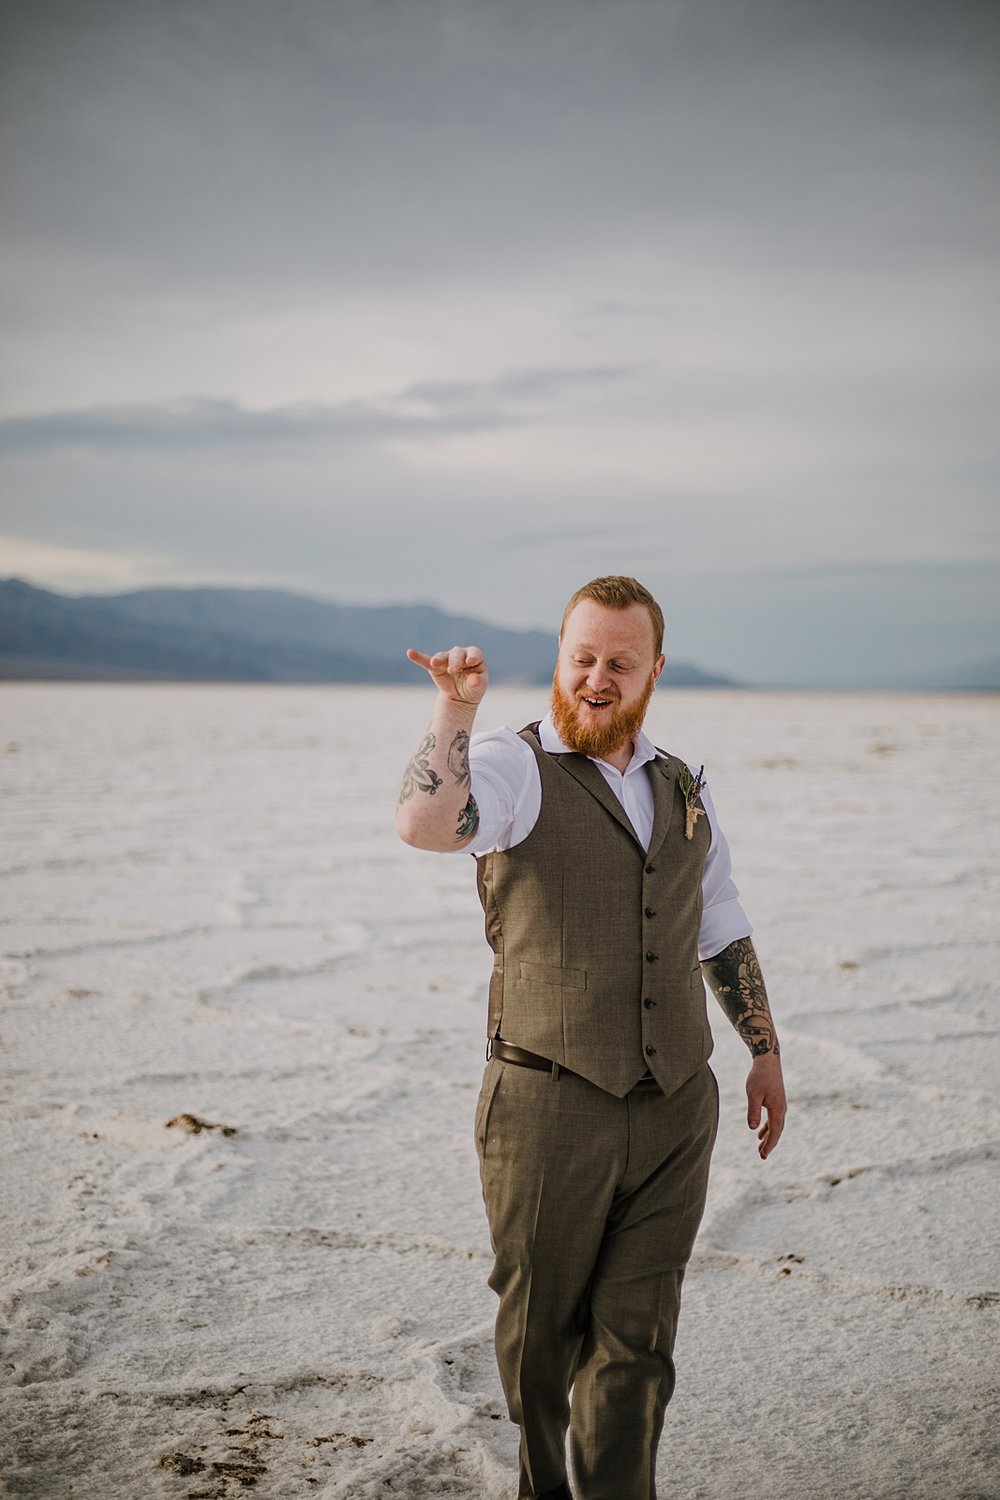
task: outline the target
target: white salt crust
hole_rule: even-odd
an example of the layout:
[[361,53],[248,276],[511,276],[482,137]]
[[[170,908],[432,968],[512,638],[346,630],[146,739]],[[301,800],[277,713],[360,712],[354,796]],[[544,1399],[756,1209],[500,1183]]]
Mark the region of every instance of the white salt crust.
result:
[[[421,855],[398,844],[391,826],[399,775],[431,708],[426,689],[11,685],[2,687],[0,903],[3,1161],[0,1294],[3,1329],[0,1469],[9,1495],[29,1500],[227,1497],[513,1497],[517,1435],[506,1417],[493,1362],[490,1257],[470,1128],[483,1058],[488,962],[470,860]],[[746,1052],[714,1012],[723,1115],[706,1218],[688,1276],[677,1351],[678,1385],[660,1449],[660,1494],[691,1500],[983,1500],[1000,1495],[1000,1028],[997,1005],[1000,958],[1000,702],[994,697],[658,692],[647,724],[657,742],[707,767],[781,1029],[791,1106],[785,1140],[762,1164],[742,1115]],[[482,727],[539,716],[543,692],[491,690]]]

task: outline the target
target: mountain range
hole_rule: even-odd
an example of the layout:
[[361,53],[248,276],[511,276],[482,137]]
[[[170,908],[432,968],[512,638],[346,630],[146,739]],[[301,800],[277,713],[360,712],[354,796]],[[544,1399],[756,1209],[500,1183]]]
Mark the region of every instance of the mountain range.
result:
[[[494,682],[549,683],[556,653],[554,633],[506,629],[470,618],[451,615],[426,604],[371,606],[345,605],[281,590],[230,588],[153,588],[115,595],[64,595],[12,578],[0,582],[0,679],[145,680],[330,683],[416,683],[417,671],[404,656],[408,646],[435,651],[457,643],[482,647]],[[667,661],[663,681],[679,686],[732,686],[737,684],[686,664]]]

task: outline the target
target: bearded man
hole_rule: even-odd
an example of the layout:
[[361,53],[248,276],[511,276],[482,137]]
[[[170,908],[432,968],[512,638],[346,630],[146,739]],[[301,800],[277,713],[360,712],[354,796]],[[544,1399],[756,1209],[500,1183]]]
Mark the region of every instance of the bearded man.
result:
[[705,781],[681,760],[652,746],[641,727],[662,666],[663,613],[649,592],[630,577],[597,578],[573,594],[563,617],[549,716],[517,733],[508,728],[470,737],[489,680],[486,660],[474,646],[408,657],[427,671],[439,691],[431,726],[403,777],[397,821],[403,841],[426,850],[473,852],[494,965],[490,988],[488,1061],[476,1113],[476,1139],[495,1262],[489,1282],[499,1298],[495,1349],[510,1416],[520,1429],[520,1496],[570,1498],[566,1464],[567,1430],[577,1500],[655,1500],[656,1451],[674,1382],[673,1350],[683,1277],[703,1211],[718,1112],[703,977],[751,1051],[747,1119],[765,1159],[781,1135],[786,1108],[777,1037],[726,846]]

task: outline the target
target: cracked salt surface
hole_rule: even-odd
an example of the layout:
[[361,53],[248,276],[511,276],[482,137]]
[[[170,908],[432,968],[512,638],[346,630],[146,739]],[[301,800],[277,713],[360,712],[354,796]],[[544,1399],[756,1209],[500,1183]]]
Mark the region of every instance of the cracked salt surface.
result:
[[[13,753],[0,757],[6,828],[0,876],[4,1166],[0,1293],[4,1323],[0,1466],[9,1494],[29,1500],[176,1497],[513,1497],[517,1449],[492,1362],[490,1257],[470,1130],[482,1062],[488,966],[470,860],[419,855],[397,843],[391,825],[399,774],[430,706],[419,690],[7,685],[2,695]],[[982,1500],[1000,1495],[1000,1242],[997,961],[1000,705],[992,698],[664,692],[653,700],[652,737],[708,768],[781,1026],[791,1100],[787,1134],[774,1158],[761,1165],[741,1116],[746,1054],[721,1020],[715,1025],[723,1114],[705,1223],[686,1282],[675,1393],[661,1447],[659,1491],[692,1499]],[[483,723],[526,722],[542,708],[538,694],[492,689]],[[958,767],[969,796],[947,797],[941,766]]]

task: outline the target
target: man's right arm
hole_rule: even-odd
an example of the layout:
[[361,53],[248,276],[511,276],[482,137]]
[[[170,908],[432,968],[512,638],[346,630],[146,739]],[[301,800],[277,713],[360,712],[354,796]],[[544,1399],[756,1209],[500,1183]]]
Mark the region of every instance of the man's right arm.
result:
[[439,692],[429,729],[406,767],[401,787],[397,811],[397,829],[404,842],[418,848],[440,852],[451,852],[473,841],[479,825],[479,811],[472,795],[469,756],[470,737],[478,707],[489,683],[484,655],[476,648],[455,647],[430,657],[410,649],[408,658],[427,671]]

